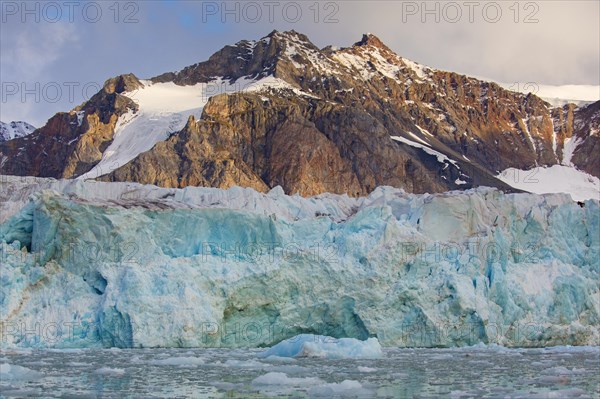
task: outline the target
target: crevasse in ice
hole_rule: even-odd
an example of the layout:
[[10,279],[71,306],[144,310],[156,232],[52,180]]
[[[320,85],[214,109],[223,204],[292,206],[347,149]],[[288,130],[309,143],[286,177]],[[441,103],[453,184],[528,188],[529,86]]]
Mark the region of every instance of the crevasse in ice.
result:
[[375,336],[383,346],[461,346],[481,343],[511,346],[597,345],[600,308],[599,284],[600,216],[598,201],[588,200],[582,207],[565,195],[506,194],[487,188],[432,195],[414,195],[389,187],[379,187],[370,196],[358,199],[328,194],[310,198],[284,195],[279,187],[266,194],[239,188],[224,190],[206,188],[166,189],[133,184],[2,177],[0,230],[1,256],[0,283],[1,347],[265,347],[302,333],[366,340]]

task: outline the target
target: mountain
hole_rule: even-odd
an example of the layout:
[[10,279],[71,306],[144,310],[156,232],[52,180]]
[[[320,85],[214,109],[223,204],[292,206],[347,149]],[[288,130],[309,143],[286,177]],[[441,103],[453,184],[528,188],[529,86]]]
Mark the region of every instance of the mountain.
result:
[[20,121],[14,121],[9,123],[5,123],[0,121],[0,142],[6,141],[27,136],[35,131],[35,127],[31,125],[26,122]]
[[318,48],[299,32],[273,32],[258,41],[241,41],[218,51],[206,61],[144,81],[129,73],[109,80],[98,94],[70,112],[57,114],[31,136],[0,143],[0,166],[2,174],[140,182],[166,187],[206,186],[226,188],[238,185],[265,192],[279,185],[289,194],[312,195],[327,192],[363,195],[385,184],[415,193],[436,192],[490,185],[506,191],[516,190],[501,178],[504,170],[529,170],[563,164],[595,180],[600,176],[598,144],[600,121],[600,102],[578,107],[572,103],[556,108],[534,95],[511,92],[494,83],[419,65],[394,53],[374,35],[368,34],[349,48]]

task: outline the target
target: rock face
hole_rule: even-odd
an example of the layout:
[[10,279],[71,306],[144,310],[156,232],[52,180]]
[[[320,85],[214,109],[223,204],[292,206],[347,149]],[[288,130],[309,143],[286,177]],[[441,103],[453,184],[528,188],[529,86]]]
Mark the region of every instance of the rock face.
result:
[[26,176],[35,176],[61,178],[73,178],[85,173],[102,158],[103,153],[112,140],[117,120],[128,110],[137,110],[137,105],[131,99],[120,94],[127,90],[134,90],[139,82],[132,74],[107,80],[103,89],[84,104],[67,113],[58,113],[49,120],[46,125],[28,136],[0,143],[0,162],[2,174]]
[[[436,181],[430,171],[404,154],[395,151],[396,146],[380,123],[365,112],[355,112],[333,104],[312,102],[302,98],[270,96],[266,107],[259,95],[224,95],[213,97],[205,107],[202,120],[197,121],[192,118],[180,133],[159,144],[133,161],[100,180],[107,181],[134,181],[168,187],[182,187],[193,185],[227,188],[234,185],[240,185],[267,192],[270,187],[281,185],[286,192],[310,195],[326,192],[348,193],[352,195],[365,194],[379,185],[386,184],[405,188],[410,191],[443,190],[444,186]],[[376,162],[369,158],[372,153],[384,154],[384,158]],[[369,137],[368,141],[359,141],[366,133]],[[337,136],[338,143],[329,139]]]
[[[571,163],[592,175],[599,176],[600,172],[600,102],[597,102],[585,108],[574,112],[574,116],[572,140],[576,141],[577,146],[572,152]],[[563,154],[562,161],[565,162],[564,149]]]
[[[375,36],[367,35],[348,49],[317,48],[302,33],[275,31],[259,41],[243,41],[224,48],[204,62],[145,81],[126,75],[109,80],[102,91],[89,101],[68,114],[59,114],[26,141],[15,140],[0,145],[3,174],[61,177],[77,177],[88,171],[101,159],[112,140],[117,120],[129,110],[136,110],[135,91],[158,85],[181,87],[209,86],[218,78],[232,87],[228,93],[210,96],[200,119],[191,117],[184,128],[127,163],[106,171],[100,179],[107,181],[132,181],[168,187],[207,186],[223,188],[239,185],[265,191],[280,184],[287,193],[306,195],[328,192],[364,195],[381,185],[390,185],[417,193],[469,188],[484,185],[511,191],[510,187],[494,177],[507,168],[525,169],[562,163],[575,166],[595,176],[600,176],[598,149],[599,102],[580,108],[572,104],[556,109],[534,95],[525,95],[505,90],[496,84],[422,66],[396,55]],[[246,90],[245,82],[250,80],[262,84],[260,89]],[[84,112],[82,124],[73,123],[79,112]]]

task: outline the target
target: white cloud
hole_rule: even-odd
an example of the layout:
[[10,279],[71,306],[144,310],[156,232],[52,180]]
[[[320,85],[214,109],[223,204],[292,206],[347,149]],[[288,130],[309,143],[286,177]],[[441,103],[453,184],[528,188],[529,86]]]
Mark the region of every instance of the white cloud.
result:
[[[38,82],[42,85],[52,81],[52,77],[47,76],[47,69],[59,61],[66,59],[71,47],[79,41],[73,26],[60,23],[48,24],[38,23],[38,24],[3,26],[3,38],[0,51],[0,79],[4,85],[14,83],[21,87],[34,88]],[[17,94],[1,98],[0,120],[8,122],[12,120],[24,120],[38,127],[46,120],[39,117],[39,109],[44,108],[46,104],[29,101],[22,102],[21,96]],[[14,41],[6,39],[14,36]]]
[[[70,45],[77,43],[78,39],[73,25],[59,23],[47,24],[40,23],[26,26],[22,25],[21,32],[19,32],[14,41],[2,40],[2,66],[3,74],[8,78],[18,77],[20,81],[37,80],[49,66],[64,56]],[[4,35],[10,37],[10,33],[5,31]]]
[[[481,10],[488,0],[481,0],[472,24],[464,10],[461,20],[455,24],[442,21],[436,23],[430,15],[424,24],[419,15],[402,20],[402,4],[414,3],[422,7],[423,1],[338,1],[337,24],[315,23],[310,2],[303,2],[305,15],[298,23],[289,23],[281,19],[281,11],[273,23],[266,21],[222,24],[219,15],[203,23],[201,2],[139,2],[139,11],[135,16],[139,23],[129,24],[116,24],[108,17],[97,24],[82,23],[68,24],[3,24],[0,49],[1,60],[0,77],[2,81],[68,80],[99,83],[116,74],[132,72],[144,78],[175,70],[205,60],[224,45],[243,39],[256,39],[275,29],[281,30],[294,29],[305,34],[317,45],[348,46],[359,40],[364,32],[373,32],[399,55],[436,68],[477,76],[487,76],[496,81],[520,83],[534,82],[540,85],[600,85],[600,1],[553,1],[519,2],[523,8],[525,3],[535,3],[540,7],[535,16],[539,21],[533,24],[522,23],[528,10],[521,9],[519,23],[514,22],[510,7],[516,2],[495,0],[502,6],[503,16],[499,24],[488,23],[482,17]],[[75,104],[71,102],[30,106],[3,104],[1,117],[26,119],[33,108],[46,118],[56,112],[71,109]],[[331,9],[321,10],[321,19]]]

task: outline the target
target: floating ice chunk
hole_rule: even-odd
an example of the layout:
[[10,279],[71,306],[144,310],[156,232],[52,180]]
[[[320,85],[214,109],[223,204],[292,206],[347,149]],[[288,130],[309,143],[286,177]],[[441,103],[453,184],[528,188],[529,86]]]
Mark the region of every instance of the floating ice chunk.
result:
[[258,362],[254,360],[239,360],[231,359],[226,361],[227,362],[220,364],[225,367],[232,368],[261,368],[265,367],[265,364]]
[[266,356],[265,360],[269,362],[269,363],[280,364],[288,364],[297,362],[297,360],[293,358],[287,357],[283,357],[275,355],[269,355],[271,356]]
[[103,368],[101,368],[96,370],[95,372],[96,374],[109,375],[121,375],[125,374],[125,370],[120,368],[101,367]]
[[267,371],[283,372],[283,373],[295,375],[302,375],[302,373],[310,373],[311,369],[306,367],[295,365],[278,364],[280,365],[271,365],[263,368]]
[[382,357],[382,350],[378,340],[375,338],[370,338],[365,341],[361,341],[353,338],[342,338],[338,339],[324,336],[308,334],[302,334],[281,342],[260,355],[264,357],[270,356],[291,357],[317,357],[331,359],[356,358],[378,358]]
[[63,353],[61,354],[70,353],[83,353],[84,350],[79,348],[62,348],[58,349],[54,348],[50,348],[46,351],[53,353]]
[[553,367],[542,371],[542,374],[549,375],[563,375],[578,374],[585,373],[586,370],[583,368],[574,368],[570,370],[568,368],[561,366],[556,366],[558,367]]
[[199,365],[204,364],[204,360],[200,358],[194,357],[169,357],[169,358],[158,360],[153,361],[149,364],[155,365],[176,366],[188,366]]
[[258,377],[252,381],[252,385],[257,386],[293,386],[297,387],[302,386],[312,386],[324,383],[321,379],[314,377],[299,378],[289,377],[284,373],[278,372],[270,372],[266,374]]
[[364,389],[360,382],[352,380],[345,380],[340,383],[330,383],[310,388],[308,392],[310,397],[325,397],[329,398],[331,397],[351,395],[353,397],[359,397],[370,396],[370,391]]
[[436,355],[431,357],[432,360],[450,360],[454,358],[454,356],[450,354],[439,354],[441,355]]
[[587,397],[585,391],[581,389],[577,388],[567,388],[569,389],[547,391],[543,392],[534,393],[528,392],[522,395],[513,396],[516,398],[521,399],[529,398],[527,399],[541,399],[558,398],[563,399],[572,398]]
[[227,391],[231,391],[236,389],[240,389],[245,385],[243,384],[239,384],[227,382],[217,381],[210,383],[213,386],[219,389]]
[[24,367],[7,363],[2,363],[0,366],[0,380],[36,380],[42,378],[43,374],[37,371]]
[[468,393],[470,392],[460,390],[455,390],[450,392],[450,398],[468,398],[474,396]]
[[375,368],[368,367],[362,366],[358,366],[358,371],[362,373],[368,373],[375,372],[378,370]]
[[89,363],[79,362],[68,362],[67,365],[73,367],[88,367],[90,365]]

